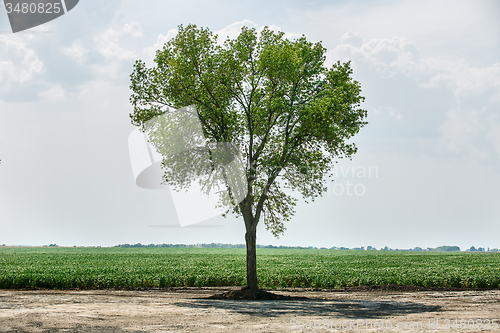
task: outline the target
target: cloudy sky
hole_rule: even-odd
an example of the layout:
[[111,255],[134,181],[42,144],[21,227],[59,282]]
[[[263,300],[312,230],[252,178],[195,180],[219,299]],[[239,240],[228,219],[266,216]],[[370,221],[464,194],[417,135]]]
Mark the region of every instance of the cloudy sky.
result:
[[353,140],[360,149],[351,161],[341,161],[336,170],[337,176],[324,196],[309,204],[298,204],[295,218],[288,224],[286,234],[277,240],[261,225],[257,243],[279,245],[412,248],[450,245],[500,248],[500,34],[500,3],[496,1],[238,1],[178,1],[82,0],[71,12],[47,24],[16,34],[12,34],[3,2],[0,7],[0,231],[0,244],[114,245],[121,243],[244,243],[243,220],[215,217],[203,223],[204,227],[178,227],[180,215],[168,190],[147,190],[135,185],[127,140],[134,127],[130,124],[129,77],[135,59],[142,59],[151,65],[155,50],[176,34],[177,25],[192,23],[209,28],[220,36],[236,36],[243,25],[259,29],[266,25],[284,31],[290,39],[303,34],[312,42],[321,41],[328,50],[327,63],[351,60],[355,79],[361,82],[369,123]]

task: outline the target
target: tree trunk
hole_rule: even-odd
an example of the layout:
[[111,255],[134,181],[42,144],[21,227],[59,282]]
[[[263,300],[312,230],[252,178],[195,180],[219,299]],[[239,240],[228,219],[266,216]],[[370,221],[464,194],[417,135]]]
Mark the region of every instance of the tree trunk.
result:
[[247,287],[252,293],[256,294],[258,290],[257,270],[256,263],[256,227],[251,227],[247,229],[245,236],[247,253]]

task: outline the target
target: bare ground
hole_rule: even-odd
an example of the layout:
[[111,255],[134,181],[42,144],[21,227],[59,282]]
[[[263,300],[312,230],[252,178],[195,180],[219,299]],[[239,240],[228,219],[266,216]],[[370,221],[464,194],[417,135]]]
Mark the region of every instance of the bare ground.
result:
[[[500,291],[414,291],[394,290],[342,291],[327,292],[319,291],[281,291],[276,294],[302,297],[297,299],[285,300],[245,301],[208,299],[212,294],[230,290],[230,288],[208,288],[167,291],[158,290],[142,291],[22,291],[0,290],[0,332],[107,332],[116,333],[133,332],[372,332],[500,332],[494,325],[478,326],[478,320],[500,320]],[[469,323],[460,327],[460,319],[465,319]],[[453,326],[456,318],[458,326]]]

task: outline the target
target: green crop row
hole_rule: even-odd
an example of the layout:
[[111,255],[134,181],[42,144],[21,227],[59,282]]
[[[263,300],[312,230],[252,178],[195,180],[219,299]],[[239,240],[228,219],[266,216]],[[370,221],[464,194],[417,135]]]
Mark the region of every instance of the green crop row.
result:
[[[187,286],[242,286],[246,284],[245,249],[171,248],[0,248],[0,288],[98,289],[112,289],[180,287]],[[261,287],[268,288],[300,287],[307,288],[338,288],[345,287],[395,284],[431,287],[500,288],[500,253],[428,253],[385,251],[354,251],[295,249],[258,249],[258,276]]]

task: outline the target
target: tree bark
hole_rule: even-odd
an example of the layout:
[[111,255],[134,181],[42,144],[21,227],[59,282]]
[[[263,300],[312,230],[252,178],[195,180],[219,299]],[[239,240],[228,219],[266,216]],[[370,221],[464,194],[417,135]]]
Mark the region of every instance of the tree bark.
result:
[[247,253],[247,287],[252,293],[256,294],[259,288],[258,287],[257,271],[256,262],[256,227],[249,226],[251,227],[247,228],[245,236]]

